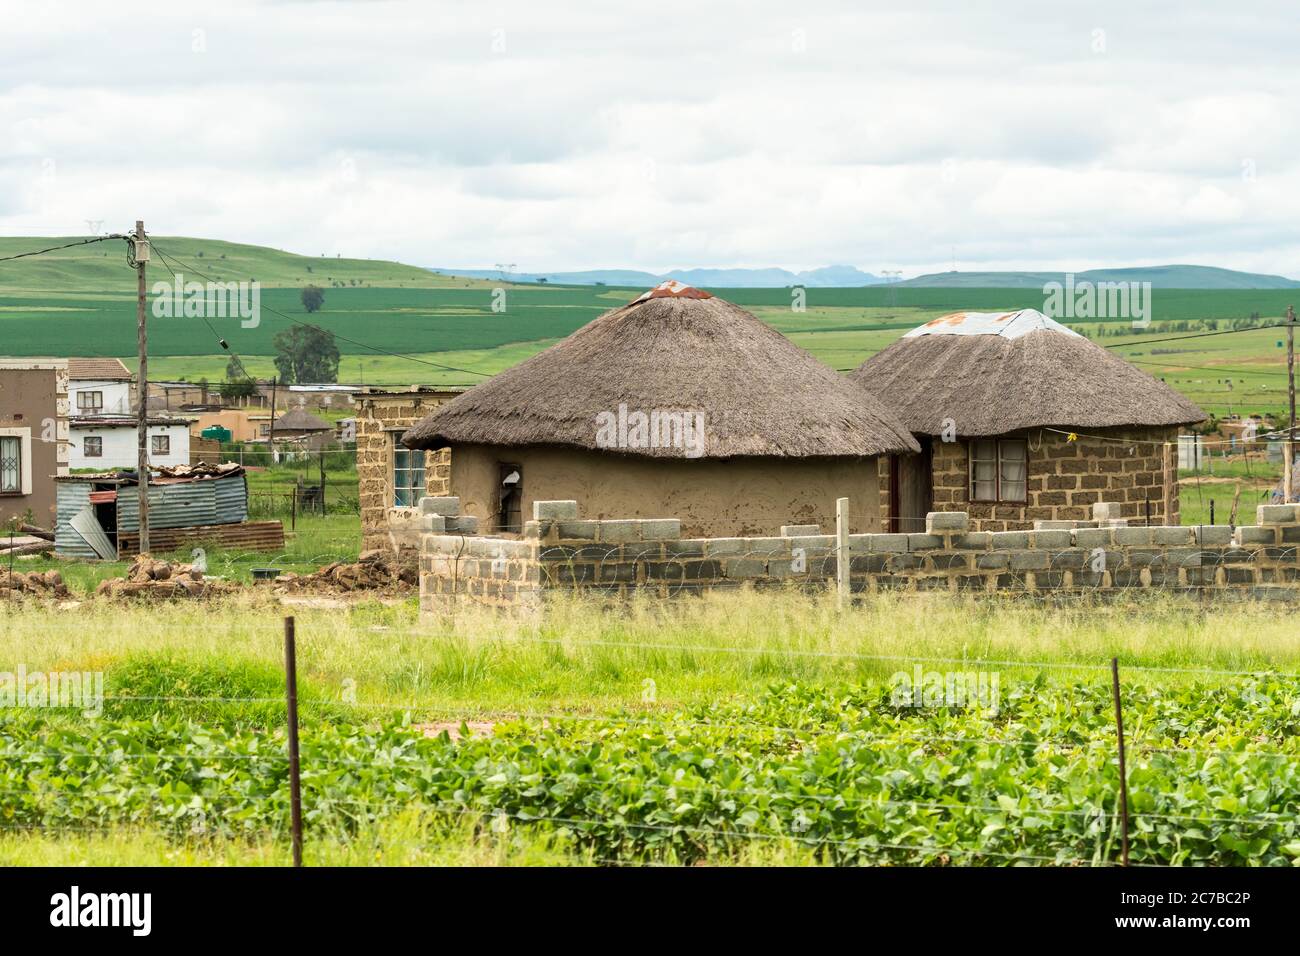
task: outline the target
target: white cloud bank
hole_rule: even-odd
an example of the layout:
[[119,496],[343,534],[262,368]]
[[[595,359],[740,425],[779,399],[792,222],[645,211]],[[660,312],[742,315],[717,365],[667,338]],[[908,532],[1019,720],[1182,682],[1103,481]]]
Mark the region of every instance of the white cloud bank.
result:
[[99,3],[25,4],[8,12],[0,43],[0,234],[84,234],[87,219],[124,229],[139,216],[158,234],[202,235],[318,253],[394,258],[415,264],[470,267],[509,261],[528,271],[608,267],[787,266],[851,263],[869,271],[999,268],[1065,268],[1187,261],[1300,276],[1300,123],[1296,17],[1288,3],[1066,6],[1013,0],[995,3],[761,3],[549,4],[475,2],[169,3],[131,15]]

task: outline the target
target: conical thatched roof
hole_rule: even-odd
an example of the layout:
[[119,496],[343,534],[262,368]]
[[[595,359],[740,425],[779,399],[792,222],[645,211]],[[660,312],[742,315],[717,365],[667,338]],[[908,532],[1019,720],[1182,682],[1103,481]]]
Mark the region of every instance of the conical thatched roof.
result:
[[317,431],[327,431],[333,428],[329,423],[302,408],[294,408],[275,418],[272,430],[276,432],[287,431],[300,431],[304,432]]
[[936,435],[943,431],[945,418],[952,420],[959,436],[993,435],[1042,426],[1093,428],[1116,426],[1179,425],[1205,420],[1206,413],[1174,390],[1105,349],[1034,309],[1003,313],[953,313],[916,328],[864,363],[851,375],[880,400],[890,403],[914,433]]
[[621,414],[679,412],[703,416],[703,452],[684,457],[774,456],[796,458],[862,456],[918,450],[917,444],[897,417],[854,383],[830,369],[746,311],[709,293],[668,281],[630,303],[602,315],[557,344],[442,405],[405,433],[404,444],[415,449],[460,444],[511,446],[550,444],[660,458],[683,458],[682,448],[613,446],[598,434],[602,422]]

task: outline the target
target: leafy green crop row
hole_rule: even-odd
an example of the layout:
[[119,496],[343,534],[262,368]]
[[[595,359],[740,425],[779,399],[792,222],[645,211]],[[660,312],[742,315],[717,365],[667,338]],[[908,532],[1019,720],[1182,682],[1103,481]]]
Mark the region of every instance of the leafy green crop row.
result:
[[[730,857],[758,841],[788,841],[811,848],[829,862],[1102,864],[1118,859],[1117,772],[1111,699],[1104,682],[1060,685],[1040,681],[1004,686],[998,713],[894,706],[885,684],[835,690],[780,685],[754,701],[719,704],[670,714],[650,710],[596,718],[502,720],[488,736],[432,734],[399,721],[367,724],[308,719],[302,737],[303,798],[309,834],[345,834],[411,809],[425,809],[457,827],[474,818],[487,832],[508,833],[519,827],[559,830],[601,859],[683,862]],[[146,826],[172,833],[230,837],[280,832],[289,814],[283,733],[229,723],[199,724],[168,718],[79,720],[11,710],[0,739],[0,827]],[[1299,693],[1293,680],[1261,680],[1171,688],[1129,687],[1125,690],[1134,863],[1289,865],[1300,857]]]

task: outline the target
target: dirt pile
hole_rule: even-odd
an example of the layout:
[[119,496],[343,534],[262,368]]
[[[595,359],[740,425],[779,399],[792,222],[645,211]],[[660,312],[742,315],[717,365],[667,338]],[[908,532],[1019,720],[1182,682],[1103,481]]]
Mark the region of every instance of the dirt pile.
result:
[[382,550],[372,550],[361,553],[357,562],[334,562],[311,574],[299,575],[291,572],[280,575],[274,581],[277,591],[316,591],[405,590],[418,586],[418,570],[413,562],[399,560],[389,552]]
[[55,570],[22,572],[15,570],[11,576],[7,569],[1,569],[0,574],[0,598],[12,595],[24,595],[38,597],[65,598],[70,595],[59,571]]
[[106,579],[98,585],[94,594],[114,598],[134,598],[157,599],[206,597],[235,590],[234,586],[226,582],[205,578],[203,572],[190,565],[156,560],[146,553],[135,557],[125,577]]

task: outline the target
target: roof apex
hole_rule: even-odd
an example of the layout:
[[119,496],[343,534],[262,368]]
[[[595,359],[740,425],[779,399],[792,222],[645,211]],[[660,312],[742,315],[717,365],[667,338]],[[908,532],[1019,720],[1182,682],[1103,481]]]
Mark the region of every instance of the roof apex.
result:
[[1043,313],[1032,308],[1005,312],[987,313],[964,311],[951,313],[937,318],[906,333],[902,338],[913,338],[930,335],[996,335],[1006,338],[1018,338],[1035,331],[1047,331],[1079,337],[1078,333]]
[[634,300],[633,304],[655,298],[674,298],[707,299],[714,297],[710,293],[685,284],[677,280],[669,279],[650,289]]

